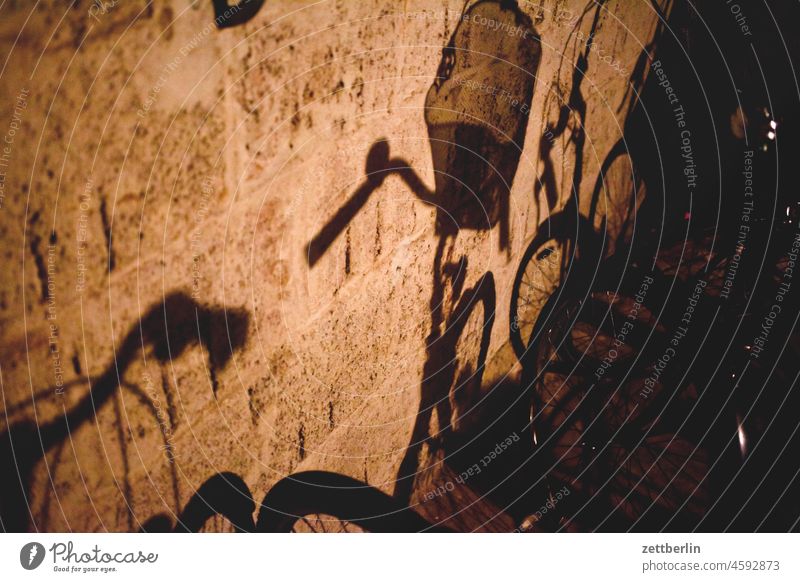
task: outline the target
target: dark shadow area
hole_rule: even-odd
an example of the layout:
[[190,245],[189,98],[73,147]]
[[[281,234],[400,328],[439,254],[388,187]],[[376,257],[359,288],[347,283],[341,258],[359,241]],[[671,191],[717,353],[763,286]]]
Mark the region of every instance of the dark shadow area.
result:
[[162,513],[154,516],[145,521],[141,526],[139,530],[140,533],[171,533],[173,529],[172,520],[168,515]]
[[[36,524],[29,509],[31,481],[35,467],[49,452],[69,438],[72,433],[95,418],[98,411],[112,399],[120,386],[133,391],[156,418],[149,396],[137,388],[122,382],[123,375],[138,353],[149,353],[162,364],[180,356],[191,344],[199,344],[209,351],[209,367],[224,367],[235,352],[244,345],[250,316],[244,311],[201,306],[185,293],[177,292],[169,295],[160,303],[150,308],[130,329],[116,351],[114,361],[100,376],[88,379],[91,389],[77,404],[53,420],[38,425],[30,421],[19,422],[9,427],[0,437],[0,472],[7,476],[0,483],[0,518],[6,531],[26,531]],[[123,494],[129,494],[130,484],[125,482]]]
[[237,3],[230,5],[228,0],[212,0],[215,14],[215,22],[218,28],[222,29],[237,26],[244,24],[250,20],[257,14],[264,4],[264,0],[241,0]]
[[[430,490],[420,492],[419,498],[425,515],[440,515],[439,524],[460,531],[478,526],[482,529],[497,516],[485,512],[482,506],[487,505],[511,516],[514,523],[519,523],[534,504],[542,505],[544,498],[542,488],[544,476],[537,464],[539,458],[532,453],[527,430],[529,401],[517,377],[506,376],[499,378],[485,378],[482,387],[484,395],[469,412],[470,416],[478,420],[444,445],[442,455],[445,466],[436,470],[438,476],[432,481]],[[455,485],[451,491],[447,491],[448,480]],[[495,452],[500,443],[504,443],[499,453]],[[465,477],[462,484],[458,485],[459,477]],[[473,507],[464,509],[471,502]]]
[[[797,155],[797,94],[785,76],[791,66],[780,38],[765,32],[775,28],[767,11],[755,18],[753,46],[744,42],[725,5],[701,5],[698,12],[679,2],[642,53],[631,76],[623,138],[610,149],[595,180],[589,216],[580,216],[577,197],[583,178],[581,163],[586,105],[579,88],[586,73],[601,5],[594,13],[590,34],[575,64],[569,97],[546,136],[563,137],[573,116],[580,119],[569,138],[578,157],[571,181],[572,195],[564,211],[551,217],[539,229],[544,241],[551,237],[581,249],[568,257],[560,286],[553,291],[526,359],[521,385],[507,379],[495,385],[481,406],[479,430],[445,443],[443,456],[451,475],[462,475],[515,427],[525,426],[526,400],[537,432],[507,449],[465,485],[537,531],[785,531],[798,529],[800,474],[798,406],[798,292],[788,282],[792,274],[788,253],[798,236],[797,178],[785,169]],[[436,512],[457,529],[464,526],[455,514],[476,498],[455,487]],[[541,140],[545,171],[537,188],[548,188],[550,208],[559,198],[548,159],[552,142]],[[608,205],[620,160],[628,171],[625,184],[632,189],[617,208]],[[649,316],[633,325],[629,317],[645,276],[652,277],[635,313]],[[774,12],[790,22],[798,7],[777,2]],[[755,188],[743,179],[744,158],[751,159]],[[635,198],[645,184],[648,203],[639,208]],[[676,104],[663,89],[668,84],[680,98]],[[798,55],[798,41],[792,40],[788,53]]]
[[[432,450],[443,447],[452,437],[454,414],[453,405],[461,401],[471,401],[480,390],[488,352],[496,306],[496,292],[492,273],[486,273],[471,290],[466,291],[441,332],[442,321],[434,319],[433,331],[429,336],[420,394],[420,403],[409,443],[398,471],[394,494],[399,499],[410,501],[419,468],[419,454],[422,446],[426,445]],[[479,348],[474,362],[464,360],[464,355],[457,352],[457,344],[473,311],[478,319]],[[433,316],[438,317],[442,316],[441,305],[443,297],[435,296],[431,299]],[[438,434],[430,434],[430,422],[435,410],[438,424]],[[475,419],[472,413],[470,420]]]
[[[682,413],[672,410],[668,416],[673,422],[684,419],[701,425],[697,435],[690,435],[717,463],[706,481],[711,493],[695,526],[704,531],[797,531],[800,514],[800,424],[796,413],[799,403],[797,314],[800,309],[800,291],[792,284],[787,255],[797,236],[798,178],[791,166],[800,153],[798,118],[800,103],[792,73],[800,51],[800,43],[789,27],[800,18],[798,3],[779,1],[762,10],[748,3],[746,32],[733,20],[729,5],[675,3],[650,67],[650,77],[625,128],[636,169],[645,182],[652,204],[648,213],[640,217],[655,234],[637,244],[639,257],[653,258],[665,281],[649,303],[653,308],[664,312],[668,329],[675,329],[698,280],[706,281],[717,301],[708,299],[697,310],[689,332],[703,336],[681,345],[685,369],[699,391],[696,404]],[[665,384],[680,394],[686,393],[687,381],[676,372]],[[667,82],[678,98],[670,101],[664,91]],[[685,112],[685,127],[677,127],[677,114]],[[659,522],[648,515],[643,528]]]

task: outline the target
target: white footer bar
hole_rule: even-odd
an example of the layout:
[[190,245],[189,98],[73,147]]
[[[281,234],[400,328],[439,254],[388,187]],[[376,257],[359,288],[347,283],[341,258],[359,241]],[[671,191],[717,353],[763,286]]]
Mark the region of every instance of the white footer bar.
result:
[[327,581],[434,580],[552,580],[609,579],[617,581],[638,580],[800,580],[800,536],[787,534],[424,534],[364,535],[191,534],[5,534],[0,535],[0,572],[4,580],[159,580],[197,577],[202,580],[216,579],[228,582],[251,580],[304,580],[323,579]]

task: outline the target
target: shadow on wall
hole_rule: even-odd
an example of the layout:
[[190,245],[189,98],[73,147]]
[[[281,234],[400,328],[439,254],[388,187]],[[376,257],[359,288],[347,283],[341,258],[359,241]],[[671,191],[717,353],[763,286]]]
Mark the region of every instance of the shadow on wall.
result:
[[436,77],[426,96],[425,113],[435,173],[437,204],[443,211],[437,216],[437,232],[442,235],[454,234],[461,228],[481,230],[500,225],[500,248],[507,248],[509,240],[509,195],[523,149],[537,70],[541,55],[540,40],[529,17],[520,10],[516,1],[479,1],[465,11],[443,53]]
[[[60,445],[84,424],[95,418],[97,413],[116,393],[120,386],[132,391],[147,407],[157,424],[161,423],[150,397],[139,388],[123,382],[122,378],[138,352],[150,348],[150,355],[162,364],[180,356],[191,344],[200,344],[208,350],[210,373],[225,366],[234,352],[245,344],[250,316],[244,311],[203,307],[183,292],[169,294],[161,303],[152,307],[133,325],[116,351],[114,360],[100,376],[87,379],[92,389],[76,405],[59,417],[41,425],[28,420],[10,426],[0,437],[0,468],[3,478],[0,482],[0,527],[6,531],[26,531],[35,524],[30,506],[32,477],[36,465],[52,450]],[[40,398],[48,398],[55,391],[49,388]],[[129,485],[125,484],[125,494],[129,493]]]
[[[509,194],[522,151],[540,52],[540,41],[529,17],[521,12],[516,2],[480,1],[466,9],[443,54],[435,80],[426,97],[426,116],[436,181],[436,193],[430,198],[437,206],[436,229],[439,240],[433,262],[433,280],[430,300],[431,326],[426,342],[426,361],[420,388],[420,405],[409,444],[397,474],[395,498],[409,504],[418,475],[420,451],[425,442],[433,448],[446,446],[449,439],[474,419],[464,418],[476,391],[480,391],[497,302],[493,274],[484,272],[473,288],[462,293],[469,258],[453,256],[453,242],[461,229],[488,230],[500,223],[500,250],[509,247]],[[429,434],[433,410],[437,409],[437,434]],[[474,350],[462,349],[465,344],[478,342]]]
[[256,532],[286,533],[304,530],[303,526],[320,525],[322,531],[326,531],[326,522],[332,528],[336,524],[347,523],[369,532],[397,532],[446,531],[427,521],[380,490],[345,475],[321,471],[305,471],[284,477],[269,490],[258,508],[257,521],[255,520],[256,504],[249,488],[239,475],[229,472],[215,473],[200,486],[182,511],[174,528],[170,517],[163,513],[155,515],[144,523],[140,531],[149,533],[186,532],[200,532],[210,520],[221,517],[231,525],[234,531],[243,533]]
[[380,140],[373,144],[366,161],[366,179],[351,197],[308,244],[306,250],[307,263],[313,267],[367,202],[370,196],[390,174],[398,174],[422,202],[437,207],[436,232],[441,237],[455,237],[460,229],[488,230],[500,224],[499,248],[507,250],[509,241],[509,196],[523,148],[537,70],[541,55],[540,40],[529,17],[521,11],[515,1],[481,0],[466,10],[443,53],[434,82],[427,94],[425,102],[425,120],[428,130],[435,176],[435,187],[432,192],[405,160],[390,157],[388,142]]
[[208,520],[217,515],[226,518],[237,532],[255,532],[253,517],[255,510],[255,505],[249,488],[240,476],[230,472],[215,473],[199,487],[181,512],[173,530],[171,518],[164,513],[153,516],[143,524],[140,531],[150,533],[185,532],[199,532]]
[[[430,332],[427,338],[426,361],[421,387],[420,407],[410,443],[399,470],[395,498],[408,503],[418,468],[418,449],[433,436],[441,443],[451,431],[454,413],[469,400],[469,392],[481,383],[495,311],[495,288],[492,273],[483,273],[475,287],[463,292],[468,258],[453,256],[453,243],[460,230],[490,230],[500,224],[499,249],[509,249],[509,195],[522,153],[536,74],[541,56],[540,40],[529,17],[521,11],[516,1],[480,0],[465,10],[443,53],[434,82],[426,95],[425,112],[435,176],[435,189],[431,191],[406,160],[391,157],[386,140],[374,143],[366,159],[366,179],[349,199],[306,246],[306,258],[313,267],[363,207],[388,174],[398,174],[423,203],[436,207],[437,250],[433,259]],[[459,353],[458,343],[473,312],[477,328],[468,332],[479,339],[475,354]],[[429,435],[429,425],[434,407],[440,424],[438,435]]]
[[258,12],[264,4],[264,0],[241,0],[237,3],[233,5],[229,4],[228,0],[212,0],[215,14],[215,23],[219,29],[227,28],[241,25],[252,19]]

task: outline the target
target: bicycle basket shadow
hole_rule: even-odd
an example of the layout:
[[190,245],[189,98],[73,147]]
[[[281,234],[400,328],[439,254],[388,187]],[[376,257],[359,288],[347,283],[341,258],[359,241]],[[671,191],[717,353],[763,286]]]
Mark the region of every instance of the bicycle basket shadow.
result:
[[521,12],[516,2],[479,1],[466,10],[443,53],[436,77],[426,96],[425,115],[433,161],[438,202],[447,214],[439,213],[436,230],[444,234],[462,228],[479,230],[490,229],[500,222],[500,247],[506,249],[508,242],[509,200],[510,189],[520,160],[541,51],[539,39],[528,16]]

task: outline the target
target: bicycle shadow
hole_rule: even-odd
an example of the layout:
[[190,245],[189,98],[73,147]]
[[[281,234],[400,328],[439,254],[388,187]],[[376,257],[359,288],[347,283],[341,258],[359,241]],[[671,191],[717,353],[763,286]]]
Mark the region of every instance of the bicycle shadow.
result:
[[[510,192],[524,146],[528,117],[541,53],[540,40],[532,22],[515,1],[482,0],[466,8],[445,48],[433,83],[425,98],[425,117],[434,170],[435,187],[431,190],[405,160],[391,157],[386,139],[375,141],[366,159],[366,180],[305,247],[308,265],[313,267],[391,173],[400,177],[422,203],[436,208],[435,229],[438,241],[433,264],[433,285],[430,299],[431,325],[426,342],[426,360],[420,390],[420,404],[408,446],[398,472],[395,497],[407,504],[410,500],[418,467],[418,454],[424,443],[443,443],[452,429],[454,411],[480,388],[496,306],[493,274],[487,273],[465,293],[467,259],[453,257],[453,242],[462,230],[487,231],[499,226],[499,250],[509,251],[509,206]],[[467,360],[456,349],[473,309],[482,305],[483,314],[477,330],[469,330],[479,345]],[[440,427],[437,435],[429,435],[430,421],[435,410]],[[504,30],[500,34],[485,25],[490,20],[500,24]]]
[[[0,523],[5,531],[22,532],[36,526],[30,503],[32,481],[35,468],[52,450],[63,445],[80,427],[95,419],[99,410],[110,402],[120,387],[130,391],[146,406],[158,424],[162,423],[149,395],[136,386],[126,383],[122,379],[126,371],[140,352],[144,358],[148,353],[162,365],[178,357],[192,345],[199,344],[208,351],[210,370],[224,369],[234,352],[244,347],[250,318],[247,312],[239,309],[223,309],[202,306],[184,292],[174,292],[152,307],[131,327],[117,350],[113,361],[100,376],[86,379],[91,387],[88,393],[68,411],[64,406],[63,415],[42,424],[26,420],[9,426],[0,436],[0,469],[8,477],[0,481]],[[126,469],[123,487],[126,500],[130,498],[131,490]],[[172,447],[162,429],[162,437],[166,448]],[[54,393],[48,390],[45,398]]]
[[285,477],[272,486],[258,507],[248,486],[240,476],[231,472],[216,473],[203,482],[183,508],[174,527],[170,517],[163,513],[153,516],[142,525],[140,531],[148,533],[199,532],[214,518],[226,519],[236,533],[259,532],[287,533],[295,530],[295,525],[317,523],[326,532],[325,523],[348,523],[367,531],[379,533],[446,531],[430,523],[385,493],[362,482],[345,475],[322,471],[303,471]]
[[[432,451],[446,448],[448,440],[476,415],[465,412],[480,394],[496,306],[496,292],[492,273],[487,273],[462,295],[468,259],[452,260],[452,242],[462,229],[488,230],[499,224],[499,250],[508,250],[509,201],[511,188],[524,144],[527,122],[540,55],[540,40],[529,17],[521,11],[515,2],[479,2],[466,9],[443,53],[436,78],[426,97],[426,117],[434,166],[437,198],[446,211],[437,211],[436,226],[439,242],[434,258],[432,291],[430,300],[431,330],[426,340],[426,359],[420,393],[420,404],[410,440],[396,476],[395,497],[409,504],[420,476],[420,451],[425,444]],[[488,18],[504,24],[507,30],[525,30],[523,37],[504,36],[500,44],[476,23]],[[478,338],[478,349],[458,351],[458,344],[465,334]],[[482,308],[477,325],[468,325],[472,311]],[[432,415],[435,410],[439,432],[430,435]],[[448,316],[445,310],[447,304],[455,307]]]

